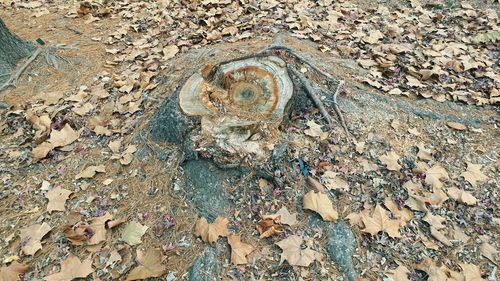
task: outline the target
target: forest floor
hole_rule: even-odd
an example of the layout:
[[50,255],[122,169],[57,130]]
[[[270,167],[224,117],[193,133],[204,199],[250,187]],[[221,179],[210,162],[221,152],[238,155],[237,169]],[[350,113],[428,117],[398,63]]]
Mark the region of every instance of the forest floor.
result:
[[[18,83],[0,94],[0,280],[71,280],[78,277],[90,280],[131,280],[151,278],[169,280],[346,280],[352,271],[358,280],[498,280],[499,215],[498,200],[499,151],[498,106],[500,99],[498,1],[338,1],[269,0],[135,1],[42,1],[0,0],[0,16],[13,33],[26,40],[42,39],[47,44],[66,44],[74,47],[55,51],[60,65],[55,70],[40,56],[24,73]],[[229,204],[218,220],[206,214],[183,180],[197,168],[182,164],[177,146],[155,142],[142,135],[164,101],[193,73],[209,64],[253,54],[272,43],[275,32],[287,31],[282,43],[337,79],[345,81],[338,101],[352,138],[347,138],[339,122],[328,126],[313,104],[303,111],[292,112],[292,118],[280,128],[287,147],[270,180],[251,175],[221,189]],[[353,269],[333,257],[336,250],[350,252],[334,245],[337,233],[322,221],[345,221],[354,234]],[[335,117],[330,97],[323,97],[329,111]],[[318,203],[314,207],[304,205],[309,199]],[[209,224],[204,226],[199,218],[208,218]],[[193,272],[200,267],[210,272]],[[303,67],[306,76],[313,70]],[[279,218],[266,216],[279,212]]]

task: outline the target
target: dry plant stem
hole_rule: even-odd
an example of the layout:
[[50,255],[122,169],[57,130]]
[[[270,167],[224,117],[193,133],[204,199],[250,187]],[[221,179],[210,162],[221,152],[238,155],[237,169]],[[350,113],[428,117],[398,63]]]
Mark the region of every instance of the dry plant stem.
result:
[[294,76],[296,76],[304,87],[305,88],[308,95],[319,110],[322,115],[326,120],[328,124],[332,124],[333,123],[333,119],[332,118],[324,106],[323,102],[322,102],[316,94],[316,92],[311,84],[308,79],[303,76],[296,68],[290,65],[287,67],[290,69]]
[[42,51],[44,49],[38,48],[37,48],[25,63],[15,72],[12,75],[1,87],[0,85],[0,91],[1,91],[10,86],[16,86],[17,82],[19,78],[25,70],[38,56]]

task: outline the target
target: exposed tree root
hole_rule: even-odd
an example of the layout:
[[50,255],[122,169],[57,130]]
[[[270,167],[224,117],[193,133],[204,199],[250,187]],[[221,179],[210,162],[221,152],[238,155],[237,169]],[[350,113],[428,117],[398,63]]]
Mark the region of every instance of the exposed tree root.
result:
[[316,94],[316,91],[307,78],[303,75],[293,66],[289,66],[288,68],[293,75],[297,77],[305,89],[309,97],[313,102],[320,112],[325,119],[328,124],[333,124],[333,119],[325,108],[323,103],[320,99]]
[[58,64],[57,60],[55,56],[51,54],[51,51],[57,49],[66,49],[73,48],[73,46],[57,45],[49,46],[45,48],[37,48],[31,55],[16,71],[11,74],[9,79],[2,85],[0,85],[0,92],[10,86],[16,86],[18,81],[20,77],[31,63],[41,54],[45,55],[46,62],[51,66],[57,69],[58,68]]

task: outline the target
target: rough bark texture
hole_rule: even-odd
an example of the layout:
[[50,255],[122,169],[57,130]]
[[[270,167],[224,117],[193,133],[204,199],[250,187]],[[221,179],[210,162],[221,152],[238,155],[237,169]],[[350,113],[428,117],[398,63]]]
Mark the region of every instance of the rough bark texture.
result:
[[29,43],[22,40],[17,36],[9,31],[7,27],[0,17],[0,85],[8,79],[8,75],[16,65],[19,60],[29,55],[34,48],[34,46]]

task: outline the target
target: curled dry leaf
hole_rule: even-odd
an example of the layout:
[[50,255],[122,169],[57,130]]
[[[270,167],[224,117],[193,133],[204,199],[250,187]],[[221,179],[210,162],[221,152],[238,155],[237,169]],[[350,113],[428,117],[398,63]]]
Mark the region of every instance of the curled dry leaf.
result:
[[95,166],[89,166],[87,167],[81,172],[75,176],[75,179],[86,178],[90,178],[94,177],[96,173],[103,173],[107,170],[106,169],[105,165],[99,165]]
[[482,165],[478,164],[474,164],[469,162],[465,162],[467,163],[467,170],[460,175],[465,178],[473,187],[476,187],[478,182],[484,181],[489,179],[489,177],[488,177],[482,173],[481,169]]
[[58,147],[62,147],[68,145],[72,143],[79,138],[80,132],[76,131],[67,123],[60,131],[54,130],[51,131],[49,140],[42,143],[36,147],[32,151],[33,157],[37,159],[42,159],[46,157],[49,152],[53,149]]
[[332,203],[329,198],[325,193],[315,193],[314,191],[310,191],[304,196],[303,201],[303,208],[306,209],[311,210],[321,215],[322,219],[326,221],[335,221],[338,217],[338,213],[333,207]]
[[260,235],[259,239],[260,238],[265,238],[273,236],[278,234],[282,232],[283,228],[281,224],[281,216],[279,215],[265,215],[261,220],[257,222],[256,227]]
[[45,195],[45,196],[49,201],[47,206],[47,210],[50,214],[53,211],[65,211],[65,205],[66,201],[73,192],[69,190],[64,189],[59,186],[48,191]]
[[92,267],[92,260],[90,254],[87,259],[81,262],[79,258],[71,254],[70,254],[66,260],[61,263],[61,268],[60,272],[47,276],[43,279],[46,281],[51,281],[72,280],[78,278],[85,278],[94,271]]
[[0,281],[16,281],[21,280],[18,275],[21,275],[27,272],[29,268],[27,265],[14,261],[8,266],[0,267]]
[[125,166],[130,164],[132,162],[133,158],[133,152],[134,154],[137,150],[137,147],[134,145],[128,145],[126,149],[122,152],[120,160],[120,163]]
[[137,261],[139,264],[136,268],[132,269],[126,278],[126,280],[138,280],[162,276],[166,271],[166,266],[162,264],[162,255],[160,249],[151,249],[144,251],[137,249]]
[[461,203],[468,205],[474,205],[477,203],[477,199],[470,193],[468,192],[455,187],[452,187],[448,189],[447,193],[449,197]]
[[75,225],[68,227],[65,231],[67,238],[72,244],[77,245],[95,245],[100,243],[106,240],[107,229],[106,228],[106,223],[112,219],[112,215],[108,213],[104,215],[99,217],[92,218],[88,222],[82,221],[77,222]]
[[202,217],[197,220],[195,226],[195,235],[200,237],[204,242],[208,242],[214,244],[218,240],[219,236],[226,237],[229,233],[227,226],[229,222],[227,218],[220,217],[216,218],[214,222],[210,224],[208,223],[207,219]]
[[228,238],[228,242],[231,247],[231,262],[235,265],[247,264],[248,263],[247,259],[247,255],[249,255],[254,249],[255,248],[251,245],[246,243],[241,242],[241,240],[240,235],[229,235]]
[[310,265],[314,260],[316,260],[319,254],[318,252],[313,250],[308,247],[302,247],[303,240],[300,236],[292,235],[287,238],[276,243],[282,250],[280,264],[286,260],[290,265],[295,266],[301,266],[306,267]]
[[20,231],[20,237],[22,246],[21,249],[23,254],[28,255],[33,255],[43,247],[40,241],[47,233],[51,231],[52,228],[45,222],[41,224],[35,224],[25,228]]
[[377,204],[371,216],[365,215],[362,216],[362,220],[365,226],[365,228],[361,230],[372,235],[376,235],[380,231],[386,232],[390,237],[395,238],[401,237],[399,230],[401,224],[399,220],[390,219],[387,215],[385,210],[378,204]]
[[121,238],[122,240],[131,246],[137,245],[143,242],[141,240],[142,237],[146,232],[148,228],[147,226],[144,226],[138,222],[134,221],[129,223],[128,223],[123,230]]
[[387,154],[380,157],[380,161],[386,166],[388,170],[394,171],[398,171],[402,168],[398,161],[400,158],[400,156],[395,153],[396,152],[391,151],[387,153]]

